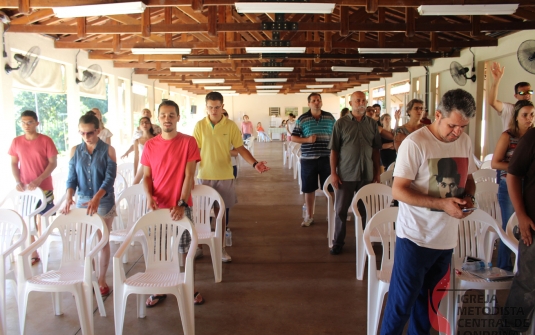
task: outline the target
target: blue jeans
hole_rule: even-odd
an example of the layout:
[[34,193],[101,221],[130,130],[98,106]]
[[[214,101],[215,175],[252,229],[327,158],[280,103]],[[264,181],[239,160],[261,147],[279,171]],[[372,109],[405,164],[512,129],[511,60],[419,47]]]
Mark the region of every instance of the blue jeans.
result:
[[[502,227],[505,232],[507,224],[511,216],[515,211],[509,196],[506,182],[506,178],[502,178],[499,183],[498,195],[498,199],[501,212],[502,222]],[[497,266],[502,269],[510,271],[513,271],[513,264],[511,260],[511,251],[501,240],[499,244],[498,257],[498,262]]]
[[419,246],[408,239],[396,238],[395,254],[393,270],[387,302],[381,327],[381,335],[389,335],[402,334],[405,325],[410,318],[409,328],[407,334],[412,335],[429,334],[431,326],[430,317],[428,309],[429,303],[433,295],[429,295],[443,278],[449,281],[450,276],[448,271],[451,261],[453,249],[441,250],[431,249]]
[[243,133],[243,140],[246,140],[251,137],[251,134],[249,134],[245,133],[244,135]]

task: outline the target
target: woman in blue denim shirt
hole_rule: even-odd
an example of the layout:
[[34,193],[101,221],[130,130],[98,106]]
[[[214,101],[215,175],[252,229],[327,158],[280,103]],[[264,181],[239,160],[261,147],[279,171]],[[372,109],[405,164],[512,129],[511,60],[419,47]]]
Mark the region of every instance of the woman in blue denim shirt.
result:
[[[513,154],[518,142],[533,125],[535,108],[530,100],[520,100],[515,104],[512,117],[509,125],[509,129],[503,132],[496,145],[491,163],[491,167],[499,170],[499,180],[498,199],[500,207],[502,219],[502,227],[505,231],[509,219],[514,212],[514,209],[508,192],[506,180],[507,172],[509,161]],[[500,241],[498,256],[498,268],[513,271],[513,264],[511,260],[511,250]]]
[[[76,191],[79,199],[76,203],[76,208],[86,208],[89,215],[97,213],[103,218],[109,230],[111,230],[113,220],[116,215],[115,204],[114,185],[117,169],[115,149],[98,138],[100,122],[93,112],[88,112],[79,119],[79,132],[83,139],[83,143],[71,148],[67,186],[66,204],[61,213],[68,214],[70,206],[74,204],[73,196]],[[98,281],[102,295],[108,295],[110,291],[105,279],[110,257],[110,247],[108,243],[102,250],[99,256],[99,276]]]

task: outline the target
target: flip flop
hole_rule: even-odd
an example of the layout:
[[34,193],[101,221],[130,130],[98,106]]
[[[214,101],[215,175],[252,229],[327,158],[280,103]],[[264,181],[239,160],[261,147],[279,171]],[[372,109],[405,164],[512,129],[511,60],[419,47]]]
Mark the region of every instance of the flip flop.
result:
[[157,305],[161,302],[166,299],[167,295],[165,294],[163,295],[151,295],[149,298],[151,301],[152,302],[156,301],[155,302],[154,304],[150,304],[146,303],[146,307],[149,308],[155,307]]
[[40,262],[40,257],[32,257],[31,260],[31,265],[33,266],[39,262]]
[[201,295],[201,301],[195,301],[195,300],[199,294],[199,292],[195,292],[194,295],[194,305],[201,305],[205,303],[205,301],[203,297]]
[[110,294],[110,290],[109,286],[104,287],[100,286],[102,287],[99,287],[101,295],[101,296],[105,297],[103,296],[108,296]]

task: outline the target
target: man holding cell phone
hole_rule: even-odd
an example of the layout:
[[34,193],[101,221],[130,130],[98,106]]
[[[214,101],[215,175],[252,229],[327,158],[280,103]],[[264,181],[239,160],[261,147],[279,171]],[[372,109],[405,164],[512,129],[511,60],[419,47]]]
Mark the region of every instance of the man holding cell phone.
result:
[[380,334],[402,334],[406,323],[410,319],[408,334],[429,334],[431,326],[439,324],[437,315],[438,303],[446,292],[438,289],[448,283],[452,252],[457,243],[458,220],[468,216],[474,206],[473,194],[475,190],[475,184],[471,174],[476,170],[471,141],[468,135],[464,134],[464,129],[475,115],[475,101],[469,93],[461,89],[448,91],[443,97],[435,114],[436,121],[411,133],[401,144],[396,162],[392,192],[395,199],[399,201],[399,211],[396,223],[396,239],[394,263],[388,298]]

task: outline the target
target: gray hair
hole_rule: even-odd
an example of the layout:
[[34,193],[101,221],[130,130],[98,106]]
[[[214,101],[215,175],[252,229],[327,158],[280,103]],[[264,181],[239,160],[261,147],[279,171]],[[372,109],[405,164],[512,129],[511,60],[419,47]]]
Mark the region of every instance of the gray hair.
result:
[[438,109],[444,118],[448,118],[452,111],[457,110],[461,115],[463,119],[468,119],[474,117],[476,112],[476,106],[475,101],[472,95],[468,92],[462,89],[456,89],[448,91],[444,94],[438,106]]

